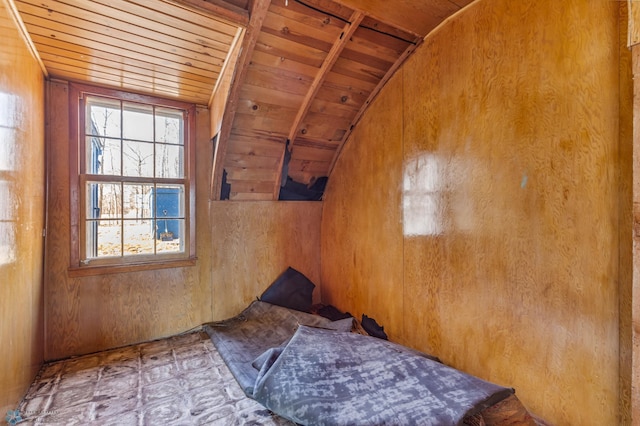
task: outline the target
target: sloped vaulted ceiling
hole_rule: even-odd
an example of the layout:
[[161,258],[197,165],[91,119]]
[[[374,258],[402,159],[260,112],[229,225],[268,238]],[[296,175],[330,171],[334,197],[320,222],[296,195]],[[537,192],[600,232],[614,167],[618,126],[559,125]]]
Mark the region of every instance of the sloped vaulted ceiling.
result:
[[48,77],[86,82],[210,106],[226,67],[235,67],[217,140],[216,156],[212,174],[211,198],[220,198],[224,174],[230,198],[238,200],[272,200],[280,198],[281,186],[288,178],[302,185],[310,185],[318,179],[329,175],[343,144],[367,107],[382,87],[431,30],[473,0],[339,0],[9,0],[14,6],[40,58],[43,70]]
[[214,170],[212,195],[216,197],[225,189],[223,174],[229,198],[239,200],[270,200],[278,198],[287,177],[302,185],[311,185],[318,179],[329,175],[342,146],[362,114],[381,88],[430,31],[447,17],[459,10],[471,1],[427,0],[380,1],[346,0],[338,2],[327,0],[255,0],[250,11],[251,21],[244,41],[245,57],[239,60],[240,71],[231,90],[218,140],[218,153]]

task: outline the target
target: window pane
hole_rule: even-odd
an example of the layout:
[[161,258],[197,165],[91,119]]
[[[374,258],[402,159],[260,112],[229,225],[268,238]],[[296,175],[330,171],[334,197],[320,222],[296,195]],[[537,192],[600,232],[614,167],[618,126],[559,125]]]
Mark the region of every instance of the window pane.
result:
[[87,258],[115,256],[121,256],[122,245],[121,224],[121,220],[89,220],[86,225],[86,248]]
[[152,219],[151,200],[151,196],[153,185],[147,184],[123,184],[123,217],[129,219]]
[[93,135],[113,137],[121,138],[121,124],[120,101],[103,98],[88,97],[86,101],[86,108],[85,123],[86,129],[85,131],[87,135]]
[[102,173],[103,150],[106,139],[93,136],[86,137],[86,152],[87,156],[86,163],[86,172],[91,174],[95,174]]
[[184,218],[184,185],[158,185],[155,192],[152,196],[152,203],[155,203],[156,212],[156,216],[158,219],[167,218]]
[[157,252],[160,253],[176,252],[177,253],[184,252],[184,243],[185,223],[185,219],[172,219],[168,220],[158,220],[159,228],[157,247]]
[[87,163],[86,168],[87,173],[117,176],[121,176],[121,149],[119,139],[100,138],[88,136],[86,140]]
[[86,186],[86,207],[87,205],[86,216],[87,219],[96,219],[100,218],[119,219],[121,216],[121,210],[122,204],[120,184],[116,183],[104,183],[88,182]]
[[182,125],[183,119],[183,115],[181,111],[158,107],[156,110],[156,116],[155,121],[156,141],[171,144],[183,144],[183,130]]
[[123,143],[123,176],[136,177],[153,177],[154,161],[153,162],[154,151],[154,147],[153,143],[137,142],[125,140]]
[[184,168],[183,166],[184,150],[183,146],[177,145],[156,144],[156,177],[165,178],[180,178],[184,177]]
[[124,255],[153,254],[154,250],[153,230],[152,227],[153,221],[149,219],[150,220],[125,220],[123,228],[124,230],[124,238],[125,242],[124,247]]
[[129,139],[153,142],[154,138],[153,111],[153,107],[148,105],[135,104],[131,103],[123,103],[123,139]]

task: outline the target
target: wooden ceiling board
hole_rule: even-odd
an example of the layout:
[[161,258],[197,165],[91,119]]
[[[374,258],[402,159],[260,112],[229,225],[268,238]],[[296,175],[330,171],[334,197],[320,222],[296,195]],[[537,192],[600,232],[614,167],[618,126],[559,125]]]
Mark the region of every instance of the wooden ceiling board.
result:
[[296,145],[292,152],[292,157],[299,160],[304,160],[330,163],[334,156],[336,147],[327,146],[323,146],[322,148],[317,147],[313,147],[301,146]]
[[[277,199],[287,139],[291,150],[289,175],[307,184],[320,176],[329,174],[348,136],[380,89],[434,27],[474,0],[396,0],[389,2],[369,0],[11,0],[14,4],[49,76],[62,78],[207,105],[212,101],[222,71],[235,66],[221,122],[211,179],[211,194],[214,199],[219,196],[223,168],[227,170],[232,199]],[[240,47],[234,58],[230,53],[234,46]]]
[[293,41],[280,37],[274,35],[267,32],[260,32],[255,49],[275,56],[287,58],[294,61],[320,68],[323,62],[327,52],[307,46],[303,46]]
[[350,126],[351,121],[351,117],[347,117],[315,113],[308,113],[304,118],[301,124],[300,129],[296,136],[301,133],[307,137],[314,139],[334,141],[339,141],[340,137],[336,139],[336,134],[341,134],[347,130]]
[[[184,7],[180,7],[176,2],[169,0],[126,0],[129,5],[121,10],[128,14],[135,12],[140,16],[148,18],[165,25],[170,25],[177,28],[186,24],[190,26],[193,25],[198,27],[198,32],[201,31],[209,38],[214,39],[220,38],[221,42],[223,36],[234,37],[238,26],[226,22],[212,15]],[[91,0],[93,1],[117,7],[122,1],[116,2],[112,0]]]
[[[109,78],[120,79],[123,75],[133,80],[142,82],[146,85],[150,85],[154,84],[159,86],[173,89],[177,91],[181,90],[185,92],[198,93],[202,92],[207,93],[210,88],[207,84],[191,80],[187,84],[184,79],[180,84],[172,78],[162,74],[158,75],[150,73],[146,70],[141,70],[131,66],[121,65],[123,73],[117,74],[110,72],[108,68],[104,68],[106,71],[93,70],[93,73],[102,74],[103,78]],[[77,73],[78,70],[91,69],[92,65],[86,62],[55,55],[51,55],[46,52],[40,55],[42,59],[48,63],[50,68],[61,70],[66,69]]]
[[252,63],[255,64],[282,70],[298,74],[305,75],[310,81],[314,78],[318,71],[317,67],[312,66],[286,58],[274,55],[257,50],[255,50],[252,56]]
[[297,95],[249,84],[244,84],[240,92],[239,98],[243,101],[253,102],[259,104],[263,102],[275,104],[276,105],[289,106],[293,109],[296,109],[301,103],[304,95]]
[[364,93],[370,93],[376,86],[381,79],[376,79],[376,81],[372,81],[368,79],[361,79],[347,75],[332,71],[327,74],[326,79],[327,84],[331,84],[335,87],[348,87],[353,90],[357,90]]
[[[237,113],[252,117],[257,121],[268,119],[285,121],[289,122],[293,120],[297,112],[296,109],[279,105],[263,102],[256,102],[240,99],[238,103]],[[277,129],[270,129],[271,131],[279,133]]]
[[317,93],[316,100],[335,103],[338,103],[353,107],[359,110],[367,99],[369,94],[351,90],[348,87],[336,85],[330,82],[326,82]]
[[309,112],[323,113],[325,114],[332,113],[338,115],[355,115],[360,109],[355,105],[351,105],[338,102],[331,102],[320,99],[317,96],[310,105]]
[[235,168],[234,168],[226,166],[225,169],[227,172],[227,181],[233,181],[238,180],[250,182],[250,181],[271,182],[275,182],[277,175],[281,173],[279,171],[264,169]]
[[[200,87],[187,86],[176,81],[165,80],[149,74],[139,74],[128,72],[119,75],[104,71],[90,70],[83,74],[89,76],[91,75],[106,80],[112,80],[119,83],[130,82],[141,87],[148,87],[152,85],[156,86],[156,89],[164,91],[171,91],[174,93],[180,93],[196,95],[204,89]],[[82,74],[86,67],[82,66],[78,66],[68,60],[64,62],[58,62],[46,59],[47,55],[43,55],[43,60],[47,61],[49,69],[58,71],[58,73],[71,74]]]
[[[283,38],[327,52],[341,32],[342,28],[337,26],[322,25],[321,22],[315,25],[306,23],[296,20],[292,20],[283,16],[270,12],[266,16],[262,31],[274,35],[274,36]],[[320,21],[316,18],[311,18],[304,21]]]
[[152,73],[162,73],[180,78],[192,79],[196,80],[209,82],[216,77],[217,73],[211,70],[198,69],[184,64],[168,61],[162,58],[154,57],[143,57],[144,60],[134,57],[134,52],[127,51],[122,49],[111,49],[112,53],[95,49],[88,46],[80,46],[76,44],[43,36],[32,34],[31,38],[39,47],[39,51],[45,51],[55,55],[59,51],[64,51],[64,55],[59,55],[73,59],[89,61],[91,64],[90,58],[96,58],[97,61],[107,61],[108,63],[129,64],[148,69]]
[[261,66],[257,64],[252,64],[248,66],[246,80],[247,84],[273,90],[274,91],[280,91],[297,95],[302,95],[306,94],[308,88],[311,83],[310,79],[302,74],[298,74],[287,71]]
[[247,181],[235,180],[233,182],[234,194],[251,193],[259,193],[266,194],[267,200],[271,199],[271,195],[273,188],[274,183],[271,181],[262,182],[260,181]]
[[110,51],[116,48],[136,52],[140,55],[161,57],[172,62],[188,64],[196,68],[206,69],[212,66],[221,67],[223,59],[217,58],[191,51],[177,49],[170,45],[134,36],[127,38],[125,34],[114,31],[120,38],[115,37],[107,31],[99,31],[83,28],[63,26],[43,18],[30,15],[26,15],[22,18],[29,29],[30,33],[66,41],[77,44],[84,43],[88,46],[92,45]]
[[50,0],[43,2],[32,0],[13,0],[48,74],[54,77],[89,83],[207,105],[238,31],[238,26],[219,18],[177,3],[173,0]]
[[311,161],[302,159],[292,158],[290,164],[289,162],[289,167],[292,172],[297,172],[303,174],[309,174],[313,176],[321,176],[327,173],[330,162]]
[[[42,59],[51,63],[61,62],[73,65],[78,68],[90,68],[93,64],[106,67],[111,64],[111,61],[105,60],[95,56],[91,62],[88,62],[86,58],[73,52],[56,48],[47,48],[46,51],[41,51],[40,55]],[[120,65],[123,72],[134,76],[138,75],[151,77],[156,81],[160,81],[175,82],[175,75],[168,74],[160,67],[152,69],[135,64],[131,64],[128,60]],[[203,91],[203,89],[210,90],[209,80],[204,81],[197,76],[182,74],[180,78],[184,87],[196,87]]]
[[240,138],[232,136],[234,143],[230,145],[227,154],[236,154],[250,156],[259,156],[280,158],[282,152],[282,142],[273,142],[256,138],[248,138],[243,141]]
[[291,118],[283,117],[260,115],[244,114],[237,112],[234,122],[234,126],[251,128],[265,131],[269,131],[275,134],[282,135],[282,140],[286,141],[286,133],[288,132],[291,121]]
[[362,21],[361,28],[365,28],[371,31],[378,31],[383,34],[390,36],[402,41],[415,43],[422,39],[423,37],[414,33],[405,31],[399,28],[389,25],[374,18],[370,16],[366,16]]
[[198,104],[202,104],[204,97],[171,90],[166,90],[159,87],[154,87],[150,89],[148,85],[141,85],[124,77],[119,82],[112,79],[108,79],[102,78],[93,74],[88,74],[80,72],[74,73],[66,72],[52,68],[50,74],[66,80],[78,82],[83,82],[99,86],[114,88],[127,91],[132,93],[147,94],[159,97],[179,99],[186,102]]
[[281,135],[277,135],[271,132],[267,131],[262,131],[257,129],[247,128],[234,128],[231,133],[229,137],[236,138],[240,141],[246,141],[249,139],[253,139],[257,141],[280,143],[280,145],[283,141]]
[[279,161],[279,157],[275,157],[251,155],[246,155],[231,153],[228,152],[226,158],[226,164],[231,167],[243,168],[267,169],[272,170],[277,167]]
[[392,63],[401,55],[410,43],[376,31],[373,31],[367,28],[360,27],[350,40],[350,49],[372,56],[382,58]]
[[[185,31],[181,28],[175,28],[167,26],[158,29],[158,23],[142,18],[123,20],[114,18],[104,15],[110,9],[98,3],[93,4],[90,11],[62,3],[55,3],[55,10],[47,7],[35,0],[22,0],[20,8],[24,20],[25,15],[40,16],[48,21],[58,23],[67,27],[84,28],[90,31],[95,31],[115,37],[128,39],[131,37],[149,40],[153,42],[166,43],[178,49],[193,51],[223,59],[226,57],[230,38],[225,36],[223,41],[212,40],[206,41],[197,34]],[[197,31],[197,27],[191,30]]]
[[277,16],[281,27],[291,27],[296,28],[305,27],[318,38],[329,42],[332,40],[322,33],[337,35],[344,25],[344,20],[340,19],[336,19],[331,16],[293,1],[286,6],[275,1],[270,5],[270,14]]

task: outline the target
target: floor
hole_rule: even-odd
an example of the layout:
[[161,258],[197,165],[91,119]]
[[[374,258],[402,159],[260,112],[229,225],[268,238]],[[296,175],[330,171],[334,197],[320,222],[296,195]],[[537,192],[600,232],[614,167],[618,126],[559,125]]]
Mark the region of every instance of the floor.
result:
[[169,338],[47,364],[42,369],[19,407],[20,425],[137,425],[265,425],[290,426],[294,424],[271,413],[261,405],[245,396],[217,352],[206,333],[198,331]]

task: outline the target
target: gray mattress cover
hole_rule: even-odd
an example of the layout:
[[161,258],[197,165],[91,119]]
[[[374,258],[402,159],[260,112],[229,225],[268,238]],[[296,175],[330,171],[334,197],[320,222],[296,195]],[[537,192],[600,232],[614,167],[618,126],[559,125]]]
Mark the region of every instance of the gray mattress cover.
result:
[[437,362],[427,355],[394,343],[350,332],[352,319],[333,322],[325,318],[257,301],[235,317],[224,321],[206,324],[204,328],[246,395],[255,399],[277,414],[297,423],[309,425],[460,425],[465,417],[479,412],[512,394],[513,390],[487,382]]
[[263,357],[261,368],[254,390],[254,398],[266,407],[281,416],[300,424],[311,425],[460,425],[467,415],[474,414],[510,395],[513,390],[487,382],[444,365],[399,345],[371,337],[352,333],[337,332],[301,326],[286,346],[272,350],[269,357]]
[[323,317],[298,311],[259,301],[255,301],[239,315],[227,320],[205,324],[204,328],[223,359],[247,396],[252,396],[254,387],[259,371],[252,364],[254,360],[270,348],[277,347],[284,344],[293,336],[299,325],[328,328],[347,331],[351,330],[353,319],[349,319],[333,322]]

